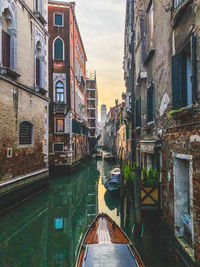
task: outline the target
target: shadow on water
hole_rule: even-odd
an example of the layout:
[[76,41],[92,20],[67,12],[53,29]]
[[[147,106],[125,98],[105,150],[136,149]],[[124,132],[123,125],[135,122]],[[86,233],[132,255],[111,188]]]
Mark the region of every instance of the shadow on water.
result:
[[159,217],[153,216],[152,214],[144,215],[143,219],[144,223],[144,233],[142,237],[136,240],[132,232],[134,223],[134,211],[133,206],[126,197],[120,200],[120,192],[112,192],[106,191],[104,184],[109,175],[113,166],[102,160],[92,160],[71,176],[57,177],[50,180],[49,191],[41,194],[15,208],[0,218],[0,266],[12,267],[25,266],[33,267],[58,266],[73,267],[76,259],[81,241],[89,225],[94,218],[97,212],[107,212],[118,224],[122,226],[133,241],[140,252],[145,262],[147,267],[183,267],[168,243],[162,233],[160,226]]

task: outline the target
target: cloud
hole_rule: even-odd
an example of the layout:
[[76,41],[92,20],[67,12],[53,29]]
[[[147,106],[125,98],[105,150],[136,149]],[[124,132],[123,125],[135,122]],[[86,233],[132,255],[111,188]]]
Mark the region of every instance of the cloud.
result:
[[99,102],[104,103],[108,106],[114,105],[116,98],[121,98],[121,93],[125,90],[124,85],[122,64],[123,60],[124,40],[125,10],[126,4],[125,0],[76,0],[76,14],[79,26],[86,52],[88,59],[87,68],[92,69],[97,71],[97,78],[99,94]]

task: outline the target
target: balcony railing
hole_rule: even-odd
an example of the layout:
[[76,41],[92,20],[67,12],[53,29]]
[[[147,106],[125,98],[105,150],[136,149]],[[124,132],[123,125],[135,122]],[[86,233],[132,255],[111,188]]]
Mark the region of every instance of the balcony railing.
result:
[[67,114],[67,105],[64,103],[54,103],[53,107],[54,113],[55,114]]
[[183,2],[187,2],[189,0],[174,0],[173,3],[173,5],[174,9],[178,8]]

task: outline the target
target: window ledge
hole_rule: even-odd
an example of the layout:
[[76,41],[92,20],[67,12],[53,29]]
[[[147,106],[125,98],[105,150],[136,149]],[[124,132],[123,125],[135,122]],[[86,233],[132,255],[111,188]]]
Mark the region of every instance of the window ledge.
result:
[[44,17],[39,11],[35,11],[34,13],[35,17],[39,19],[42,24],[45,25],[47,24],[47,22]]
[[149,126],[150,126],[154,124],[155,122],[156,121],[151,121],[146,124]]
[[181,109],[176,111],[176,110],[169,112],[169,117],[171,117],[175,119],[184,119],[189,116],[191,116],[194,112],[194,111],[198,110],[198,106],[194,104],[194,105],[187,106],[182,108]]
[[36,86],[35,89],[36,92],[39,92],[43,94],[44,95],[46,95],[48,91],[44,88],[39,86]]
[[21,76],[16,72],[7,67],[3,67],[5,66],[1,67],[0,68],[0,74],[3,75],[9,76],[10,78],[17,79]]
[[144,60],[144,65],[148,63],[148,62],[153,56],[155,52],[155,48],[153,47],[151,47],[148,52],[147,55]]

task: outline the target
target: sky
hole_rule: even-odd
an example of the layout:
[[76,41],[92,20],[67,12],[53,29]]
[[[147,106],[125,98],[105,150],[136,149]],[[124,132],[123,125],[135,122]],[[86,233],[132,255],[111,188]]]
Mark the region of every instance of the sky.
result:
[[76,15],[88,60],[87,65],[87,69],[91,71],[96,71],[97,77],[99,107],[104,103],[108,107],[115,105],[115,99],[121,99],[121,94],[125,89],[123,77],[123,67],[124,39],[125,17],[126,0],[75,0],[76,4]]

